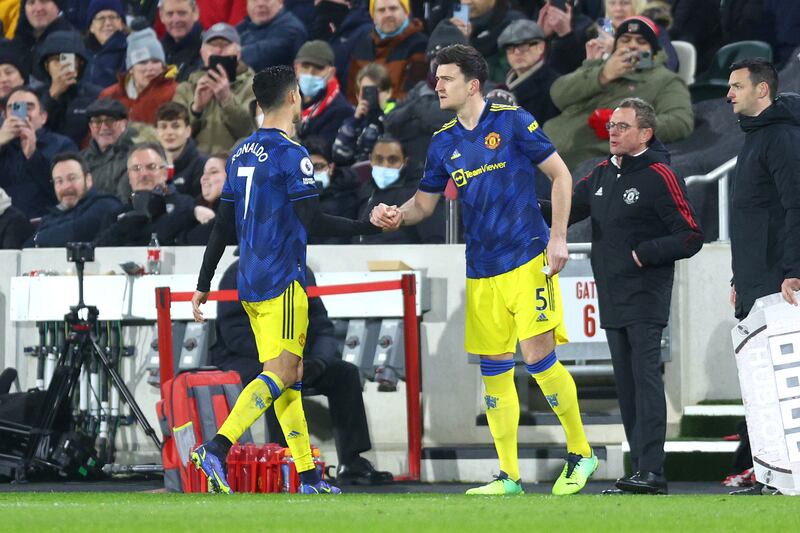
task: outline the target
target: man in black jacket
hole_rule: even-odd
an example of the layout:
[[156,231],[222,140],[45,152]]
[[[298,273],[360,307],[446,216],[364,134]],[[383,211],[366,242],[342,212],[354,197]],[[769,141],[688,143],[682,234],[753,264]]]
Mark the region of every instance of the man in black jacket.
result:
[[[327,397],[332,421],[339,464],[336,480],[340,483],[367,484],[378,484],[392,481],[392,475],[388,472],[376,471],[369,461],[360,456],[371,448],[358,367],[342,360],[334,334],[334,327],[320,298],[309,298],[309,324],[303,359],[303,389],[313,388]],[[263,364],[259,362],[255,340],[247,314],[239,302],[219,302],[216,325],[217,340],[210,350],[212,364],[224,370],[235,370],[240,374],[243,383],[248,383],[261,373]],[[238,262],[234,262],[225,272],[219,286],[220,290],[237,288]],[[284,437],[273,411],[268,411],[270,438],[280,440]],[[317,285],[313,272],[307,267],[306,279],[309,286]]]
[[592,250],[591,261],[598,291],[600,324],[605,330],[611,354],[623,424],[630,447],[634,475],[617,480],[617,491],[640,493],[667,493],[667,483],[663,473],[666,409],[661,360],[661,333],[668,322],[675,260],[693,256],[702,247],[703,235],[693,210],[687,199],[684,181],[669,167],[669,154],[653,135],[656,122],[654,107],[638,98],[627,98],[614,111],[608,124],[611,156],[599,164],[575,186],[570,224],[591,216],[592,226]]

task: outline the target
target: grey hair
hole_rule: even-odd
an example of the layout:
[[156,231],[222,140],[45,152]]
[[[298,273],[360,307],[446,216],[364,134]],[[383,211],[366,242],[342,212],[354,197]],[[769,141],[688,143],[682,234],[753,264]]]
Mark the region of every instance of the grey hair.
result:
[[629,108],[634,110],[638,123],[638,127],[641,129],[649,128],[653,130],[653,134],[655,135],[656,122],[656,116],[654,108],[651,104],[640,98],[634,97],[626,98],[618,105],[618,108]]

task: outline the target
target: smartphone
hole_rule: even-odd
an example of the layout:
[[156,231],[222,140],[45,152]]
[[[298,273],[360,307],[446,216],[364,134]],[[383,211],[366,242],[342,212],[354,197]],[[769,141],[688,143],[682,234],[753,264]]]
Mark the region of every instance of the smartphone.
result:
[[639,51],[635,64],[637,70],[645,70],[654,68],[654,64],[651,51]]
[[221,65],[226,73],[229,81],[232,82],[236,80],[237,58],[234,56],[212,55],[209,58],[209,69],[213,69],[216,70],[217,65]]
[[549,4],[557,8],[562,11],[566,12],[566,0],[549,0]]
[[24,121],[27,120],[28,114],[28,102],[13,102],[11,107],[11,111],[12,115]]
[[375,112],[380,110],[379,106],[378,91],[377,86],[363,86],[362,89],[362,99],[366,100],[369,104],[370,108],[370,112]]
[[59,53],[59,63],[62,65],[68,65],[71,71],[76,71],[76,53]]
[[454,17],[459,19],[465,23],[465,24],[469,24],[469,15],[470,9],[468,5],[459,4],[454,7],[453,14]]

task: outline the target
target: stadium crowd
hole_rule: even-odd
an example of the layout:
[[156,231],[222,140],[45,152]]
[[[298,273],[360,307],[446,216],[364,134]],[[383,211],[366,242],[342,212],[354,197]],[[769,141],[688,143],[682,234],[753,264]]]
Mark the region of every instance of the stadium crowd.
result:
[[[363,219],[377,203],[401,204],[416,192],[431,134],[454,116],[439,109],[431,63],[434,53],[450,43],[474,45],[491,65],[486,97],[495,103],[521,105],[538,119],[571,169],[607,153],[606,124],[615,106],[625,97],[638,96],[655,106],[658,138],[667,144],[689,138],[695,126],[692,98],[671,39],[690,42],[697,51],[697,75],[712,67],[715,52],[724,44],[750,39],[767,41],[780,68],[800,43],[800,8],[789,0],[680,0],[646,2],[642,0],[433,0],[425,3],[417,0],[20,0],[0,2],[0,110],[0,245],[5,248],[61,246],[71,240],[93,241],[100,246],[146,245],[154,232],[162,245],[205,245],[213,225],[228,154],[261,123],[252,87],[254,73],[270,65],[294,65],[303,98],[302,119],[294,134],[309,150],[326,212]],[[424,225],[394,233],[358,238],[359,243],[443,243],[446,237],[443,206]],[[310,242],[343,243],[342,238]]]

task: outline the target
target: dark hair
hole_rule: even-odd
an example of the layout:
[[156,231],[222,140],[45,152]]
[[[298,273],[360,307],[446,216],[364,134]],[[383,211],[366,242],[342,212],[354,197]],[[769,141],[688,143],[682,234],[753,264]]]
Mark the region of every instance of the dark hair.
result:
[[375,83],[379,91],[388,91],[392,89],[392,83],[390,75],[388,71],[384,65],[377,63],[369,63],[360,69],[356,78],[358,87],[360,87],[363,78],[368,78]]
[[293,68],[285,65],[278,65],[269,67],[257,73],[254,78],[252,87],[257,101],[263,112],[265,113],[269,110],[276,109],[280,107],[287,93],[295,88],[297,84],[297,80]]
[[634,97],[624,99],[619,105],[618,108],[627,108],[634,109],[639,129],[644,129],[649,128],[653,130],[653,135],[655,135],[656,121],[656,114],[654,108],[651,104],[640,98]]
[[320,136],[310,136],[303,141],[303,145],[310,155],[319,155],[326,159],[329,163],[332,161],[331,156],[331,148],[330,143]]
[[130,149],[128,153],[128,160],[135,152],[147,150],[152,150],[156,152],[161,158],[164,163],[167,163],[167,159],[166,154],[163,148],[159,143],[153,142],[142,142],[133,145]]
[[180,103],[169,101],[160,105],[156,113],[156,122],[161,121],[167,121],[182,120],[187,126],[191,123],[188,109]]
[[459,44],[455,44],[445,47],[436,54],[434,61],[436,65],[453,64],[457,65],[467,81],[477,79],[482,87],[488,77],[488,65],[485,59],[476,49],[471,46]]
[[67,161],[77,161],[85,178],[90,172],[88,165],[85,159],[78,152],[70,151],[62,152],[55,155],[52,160],[50,169],[51,175],[56,164]]
[[399,145],[404,157],[408,155],[405,148],[400,140],[396,138],[389,134],[384,133],[377,138],[375,145],[382,143],[395,143]]
[[755,86],[763,82],[767,84],[769,89],[770,98],[774,99],[777,93],[778,87],[778,74],[773,64],[769,61],[763,58],[758,57],[756,58],[749,58],[733,63],[730,67],[731,72],[741,69],[747,69],[749,73],[749,79]]
[[40,92],[28,85],[24,85],[13,88],[11,91],[5,98],[5,103],[7,103],[11,96],[19,92],[25,92],[34,95],[37,99],[40,108],[42,107],[41,103],[42,97]]

